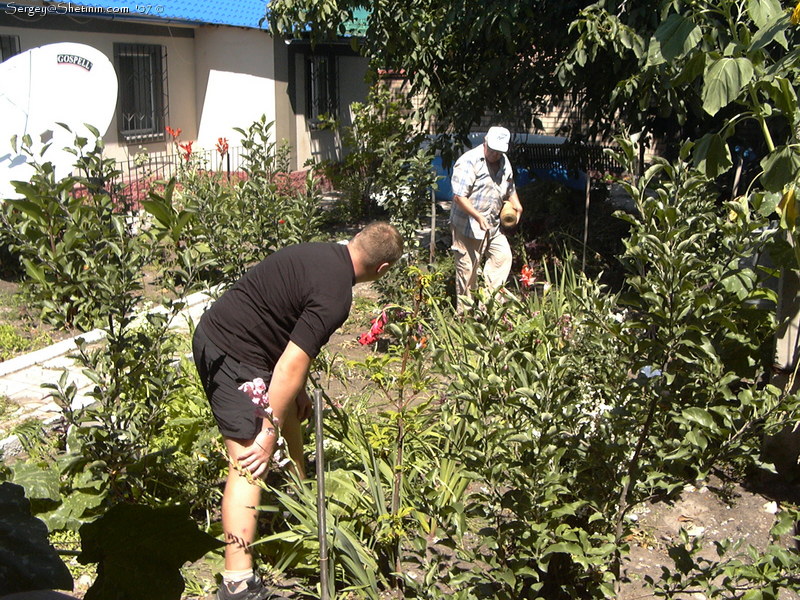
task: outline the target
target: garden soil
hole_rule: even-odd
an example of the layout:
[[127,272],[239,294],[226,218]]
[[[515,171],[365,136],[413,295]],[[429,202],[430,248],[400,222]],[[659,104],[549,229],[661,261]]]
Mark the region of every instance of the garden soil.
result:
[[[715,558],[713,542],[727,538],[764,548],[769,542],[769,531],[782,502],[800,503],[800,482],[789,482],[775,475],[765,474],[741,483],[714,478],[706,482],[686,487],[677,499],[671,502],[659,502],[640,507],[635,513],[636,526],[627,541],[630,545],[630,553],[624,565],[624,579],[619,596],[620,600],[644,600],[655,597],[645,584],[646,576],[658,580],[663,569],[673,569],[673,563],[668,554],[669,547],[680,542],[680,530],[684,530],[691,536],[702,536],[706,546],[701,555]],[[359,345],[356,339],[359,333],[369,329],[369,311],[354,311],[354,315],[332,338],[327,348],[328,353],[343,365],[348,361],[361,361],[375,349]],[[370,383],[349,378],[346,386],[336,378],[323,375],[319,379],[333,401],[364,391]],[[356,301],[368,302],[377,298],[369,284],[358,284],[354,294]],[[71,597],[82,598],[91,580],[85,577],[78,581]],[[16,291],[13,283],[0,281],[0,293]],[[683,594],[680,598],[698,600],[706,597],[700,594]],[[202,600],[205,596],[185,595],[183,600]],[[785,593],[784,600],[800,600],[797,595]],[[792,544],[787,538],[783,543]]]

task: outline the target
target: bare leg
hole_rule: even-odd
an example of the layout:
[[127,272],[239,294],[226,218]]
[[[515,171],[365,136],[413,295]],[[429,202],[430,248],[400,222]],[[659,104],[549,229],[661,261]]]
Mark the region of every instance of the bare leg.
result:
[[[257,512],[256,508],[260,503],[262,487],[252,482],[231,463],[222,499],[222,521],[224,537],[227,544],[225,548],[225,571],[241,571],[253,568],[252,556],[249,548],[255,539],[256,534]],[[225,437],[225,443],[230,457],[235,458],[251,445],[253,441],[237,440]]]
[[[222,499],[222,523],[226,544],[225,551],[225,571],[238,571],[251,569],[253,565],[252,555],[249,548],[254,541],[257,533],[257,507],[260,503],[262,488],[232,463],[229,467],[229,472]],[[302,429],[298,418],[296,404],[294,399],[284,407],[273,407],[281,425],[281,433],[286,441],[289,453],[293,460],[300,478],[305,480],[305,470],[303,456],[303,442]],[[253,440],[239,440],[225,437],[224,440],[229,456],[234,460],[253,445]],[[266,438],[265,451],[274,452],[276,439],[274,435]],[[261,476],[266,478],[268,470]]]

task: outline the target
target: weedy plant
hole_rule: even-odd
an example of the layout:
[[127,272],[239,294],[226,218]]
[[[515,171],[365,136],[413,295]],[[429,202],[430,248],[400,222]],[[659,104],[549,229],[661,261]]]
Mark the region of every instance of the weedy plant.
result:
[[112,315],[128,312],[140,299],[142,268],[151,262],[153,245],[146,233],[133,233],[127,216],[119,211],[115,201],[102,185],[117,175],[114,161],[103,157],[104,144],[97,131],[90,128],[96,139],[92,142],[78,135],[71,150],[75,155],[79,174],[56,179],[52,163],[36,163],[29,136],[14,141],[14,147],[32,158],[35,171],[28,182],[14,182],[15,190],[25,198],[7,200],[0,211],[3,235],[24,266],[28,277],[23,282],[23,289],[31,304],[41,312],[43,319],[58,326],[75,327],[85,330],[111,323]]

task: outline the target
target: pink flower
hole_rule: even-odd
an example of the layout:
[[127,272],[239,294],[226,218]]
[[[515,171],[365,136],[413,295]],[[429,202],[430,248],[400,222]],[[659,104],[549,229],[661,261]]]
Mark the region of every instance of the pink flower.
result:
[[242,384],[238,389],[248,395],[256,407],[256,413],[258,417],[273,419],[273,412],[270,406],[267,386],[262,378],[256,378],[253,380]]
[[384,327],[388,322],[388,318],[384,310],[377,318],[371,321],[372,325],[369,331],[362,334],[358,337],[358,342],[362,345],[367,345],[376,342],[381,334],[384,332]]
[[261,399],[262,397],[267,395],[267,388],[266,384],[262,378],[256,378],[251,381],[242,384],[238,389],[246,393],[254,402]]
[[358,339],[359,344],[364,345],[368,345],[376,342],[378,338],[369,332],[366,332],[361,334]]
[[268,387],[262,378],[256,378],[251,381],[243,383],[238,389],[250,397],[255,407],[255,414],[259,417],[267,419],[274,427],[268,427],[266,430],[268,436],[277,436],[275,443],[275,450],[271,461],[279,468],[283,468],[292,461],[286,450],[286,443],[279,430],[280,422],[278,418],[274,416],[269,400]]

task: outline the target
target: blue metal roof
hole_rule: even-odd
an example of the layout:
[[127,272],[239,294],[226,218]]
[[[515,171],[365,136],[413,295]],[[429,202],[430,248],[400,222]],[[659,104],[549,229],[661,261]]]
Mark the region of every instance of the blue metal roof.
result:
[[133,17],[161,21],[178,21],[188,23],[225,25],[259,29],[266,29],[266,22],[258,24],[265,15],[269,0],[152,0],[122,0],[71,0],[71,4],[75,5],[110,9],[127,8],[129,13],[123,14],[107,11],[103,16]]

